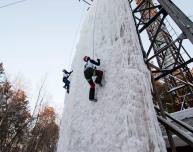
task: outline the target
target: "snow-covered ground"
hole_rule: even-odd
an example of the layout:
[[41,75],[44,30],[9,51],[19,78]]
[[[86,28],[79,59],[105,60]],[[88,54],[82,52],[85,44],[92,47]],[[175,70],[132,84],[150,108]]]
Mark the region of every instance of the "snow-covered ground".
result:
[[[129,5],[127,0],[95,0],[93,5],[88,12],[80,34],[80,39],[77,48],[72,67],[74,71],[71,78],[71,87],[70,94],[66,96],[63,117],[60,130],[60,135],[57,152],[166,152],[165,145],[155,114],[153,106],[151,94],[150,75],[144,63],[133,20]],[[81,59],[86,55],[93,57],[93,37],[94,39],[94,58],[101,58],[101,66],[98,68],[104,71],[103,87],[96,86],[98,102],[96,103],[88,100],[89,86],[83,75],[84,61]]]

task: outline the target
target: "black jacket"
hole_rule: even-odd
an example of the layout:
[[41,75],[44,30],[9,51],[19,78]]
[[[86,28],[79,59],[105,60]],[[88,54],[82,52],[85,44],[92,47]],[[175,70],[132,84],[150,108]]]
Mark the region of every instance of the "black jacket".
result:
[[89,68],[95,69],[96,68],[95,65],[98,66],[100,66],[100,59],[97,59],[97,63],[95,60],[89,59],[86,63],[84,67],[84,71],[85,70]]

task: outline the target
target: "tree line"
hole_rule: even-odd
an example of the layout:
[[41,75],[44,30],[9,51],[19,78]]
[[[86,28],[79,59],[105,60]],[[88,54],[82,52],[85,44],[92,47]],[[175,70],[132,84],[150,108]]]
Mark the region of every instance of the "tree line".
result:
[[52,152],[56,151],[57,142],[59,134],[59,128],[56,122],[56,114],[53,107],[48,106],[40,107],[41,99],[38,99],[36,102],[35,108],[32,113],[29,108],[29,101],[27,97],[26,92],[20,88],[15,89],[7,78],[2,63],[0,63],[0,152]]

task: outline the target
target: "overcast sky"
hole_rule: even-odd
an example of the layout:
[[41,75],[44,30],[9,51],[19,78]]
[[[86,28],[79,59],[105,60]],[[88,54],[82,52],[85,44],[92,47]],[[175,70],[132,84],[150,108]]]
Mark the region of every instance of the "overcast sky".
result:
[[[37,95],[37,88],[46,76],[46,90],[48,94],[47,98],[48,98],[47,102],[56,108],[57,112],[61,113],[64,100],[64,91],[62,81],[62,69],[66,67],[70,64],[72,48],[75,43],[76,38],[78,34],[77,32],[80,26],[81,19],[87,13],[85,5],[77,0],[28,0],[22,3],[4,8],[0,8],[0,21],[1,25],[0,32],[0,62],[3,62],[8,77],[13,80],[17,77],[21,78],[24,82],[24,87],[27,91],[29,98],[34,104],[34,99]],[[189,17],[193,18],[193,9],[192,11],[193,1],[187,0],[173,0]],[[0,0],[0,7],[6,4],[17,1],[18,0]]]

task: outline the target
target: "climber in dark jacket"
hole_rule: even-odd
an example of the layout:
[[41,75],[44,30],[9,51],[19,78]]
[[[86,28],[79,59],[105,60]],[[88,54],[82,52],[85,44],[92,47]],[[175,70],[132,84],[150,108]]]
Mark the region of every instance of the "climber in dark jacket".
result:
[[[89,58],[91,57],[85,56],[83,59],[86,63],[84,67],[84,75],[86,79],[90,85],[89,99],[92,101],[96,101],[95,102],[97,101],[94,96],[95,96],[95,83],[100,85],[101,87],[102,85],[101,83],[103,75],[103,71],[99,70],[96,69],[96,66],[100,66],[100,59],[97,59],[97,62],[91,59]],[[94,84],[92,77],[95,76],[96,76],[95,82]]]
[[63,72],[64,73],[63,77],[63,81],[65,85],[62,87],[64,88],[68,91],[66,92],[69,93],[70,85],[70,81],[68,79],[71,74],[73,71],[69,72],[64,69]]

